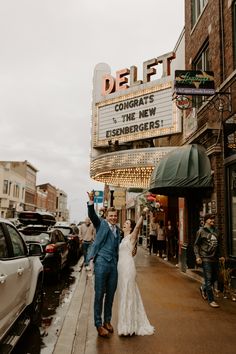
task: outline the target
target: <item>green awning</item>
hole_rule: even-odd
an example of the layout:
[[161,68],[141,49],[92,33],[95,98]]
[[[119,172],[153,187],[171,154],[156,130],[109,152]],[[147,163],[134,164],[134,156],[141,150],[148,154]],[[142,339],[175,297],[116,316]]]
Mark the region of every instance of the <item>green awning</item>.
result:
[[195,144],[181,146],[180,147],[164,156],[156,166],[151,176],[149,191],[156,194],[169,195],[186,195],[191,190],[199,191],[212,188],[213,184],[212,178],[210,161],[205,150],[202,146]]

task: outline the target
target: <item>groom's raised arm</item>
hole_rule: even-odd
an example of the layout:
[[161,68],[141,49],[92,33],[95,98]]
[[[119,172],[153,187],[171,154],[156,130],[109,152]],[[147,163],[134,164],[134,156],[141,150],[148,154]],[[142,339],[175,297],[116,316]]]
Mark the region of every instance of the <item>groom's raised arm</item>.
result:
[[88,207],[88,216],[92,222],[97,232],[97,230],[100,226],[101,221],[97,214],[96,213],[94,207],[94,191],[88,193],[89,201],[87,205]]

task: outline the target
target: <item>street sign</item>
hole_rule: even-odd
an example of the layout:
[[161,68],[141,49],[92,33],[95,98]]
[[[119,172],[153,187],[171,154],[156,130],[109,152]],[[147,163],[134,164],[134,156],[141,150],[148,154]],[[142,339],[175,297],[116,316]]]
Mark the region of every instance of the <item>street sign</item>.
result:
[[103,191],[94,191],[94,203],[98,204],[103,203],[103,193],[104,195]]

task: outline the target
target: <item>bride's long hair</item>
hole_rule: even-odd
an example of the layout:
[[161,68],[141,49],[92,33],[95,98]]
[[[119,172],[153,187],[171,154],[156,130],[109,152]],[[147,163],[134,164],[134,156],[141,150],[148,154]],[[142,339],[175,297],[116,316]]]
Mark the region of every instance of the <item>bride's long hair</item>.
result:
[[131,219],[126,219],[130,221],[131,232],[130,230],[131,234],[132,233],[136,225],[135,221]]

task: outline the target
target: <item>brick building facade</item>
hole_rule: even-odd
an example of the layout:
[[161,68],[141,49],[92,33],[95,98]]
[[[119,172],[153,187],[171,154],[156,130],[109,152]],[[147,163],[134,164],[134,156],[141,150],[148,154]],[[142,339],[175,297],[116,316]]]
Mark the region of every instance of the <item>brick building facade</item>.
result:
[[211,194],[202,196],[200,212],[216,212],[218,226],[225,238],[226,254],[233,262],[236,256],[236,215],[234,179],[236,175],[236,73],[235,62],[236,34],[235,30],[236,10],[236,1],[208,0],[193,0],[185,2],[185,62],[186,70],[208,70],[213,71],[216,91],[215,95],[210,97],[192,96],[192,108],[185,112],[185,124],[194,111],[196,121],[195,128],[188,137],[184,137],[184,144],[196,143],[204,146],[210,159],[214,185]]
[[46,209],[45,211],[52,213],[55,215],[56,215],[57,203],[57,189],[49,183],[45,183],[37,186],[37,189],[43,191],[46,195],[46,200],[44,203],[44,205]]

